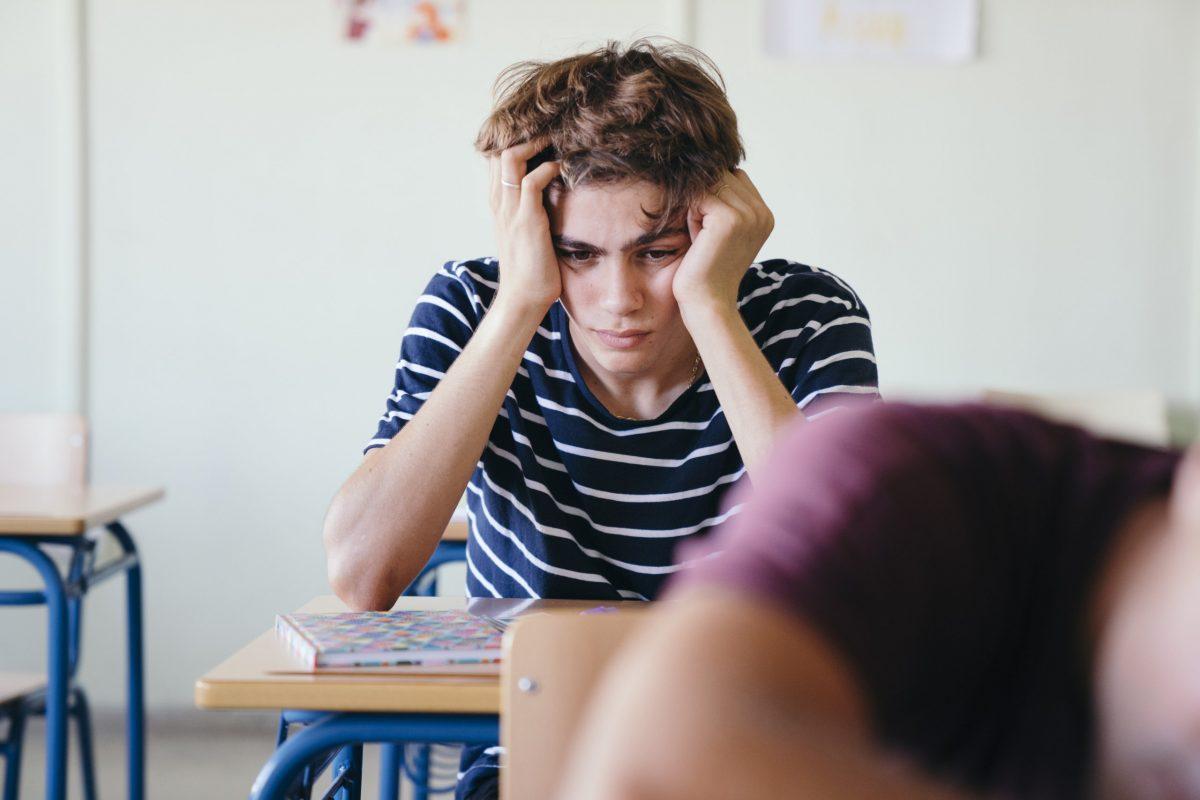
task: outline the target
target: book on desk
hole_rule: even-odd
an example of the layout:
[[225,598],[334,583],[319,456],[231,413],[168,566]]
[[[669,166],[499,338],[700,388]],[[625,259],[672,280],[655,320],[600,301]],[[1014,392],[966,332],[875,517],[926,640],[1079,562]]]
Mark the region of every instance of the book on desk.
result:
[[442,665],[494,663],[500,661],[502,629],[487,618],[456,610],[416,610],[381,612],[295,613],[277,616],[275,630],[296,656],[312,671],[386,667],[405,665]]

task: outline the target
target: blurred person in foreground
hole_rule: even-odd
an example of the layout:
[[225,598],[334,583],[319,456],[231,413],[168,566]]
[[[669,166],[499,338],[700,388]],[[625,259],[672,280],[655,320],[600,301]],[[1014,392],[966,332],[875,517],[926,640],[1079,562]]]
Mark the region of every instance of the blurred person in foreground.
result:
[[1023,413],[979,406],[875,406],[792,431],[770,461],[745,511],[710,542],[688,546],[682,557],[702,560],[669,585],[666,600],[607,670],[576,745],[561,798],[576,800],[701,800],[705,798],[1084,798],[1167,800],[1200,798],[1200,444],[1185,454],[1107,440]]
[[[643,40],[553,61],[519,63],[501,74],[495,106],[475,143],[490,165],[488,191],[498,256],[451,262],[434,271],[403,335],[391,393],[361,463],[333,499],[324,528],[330,582],[340,598],[355,609],[388,609],[427,561],[465,490],[469,530],[466,591],[471,596],[650,600],[678,565],[676,544],[705,535],[739,507],[719,508],[723,493],[748,475],[758,481],[767,453],[783,427],[877,395],[876,368],[867,309],[845,282],[826,271],[783,259],[755,261],[774,225],[774,216],[740,163],[745,151],[717,69],[702,53],[678,44]],[[498,747],[471,749],[464,758],[459,796],[494,797]]]

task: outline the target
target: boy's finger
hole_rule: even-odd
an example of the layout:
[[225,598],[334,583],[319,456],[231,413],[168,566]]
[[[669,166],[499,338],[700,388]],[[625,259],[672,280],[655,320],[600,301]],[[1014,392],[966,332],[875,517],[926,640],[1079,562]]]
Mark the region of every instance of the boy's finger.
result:
[[487,157],[489,176],[489,181],[488,185],[489,193],[489,206],[494,211],[498,208],[500,192],[499,194],[500,185],[498,177],[499,169],[498,158],[494,156]]
[[741,215],[746,216],[753,216],[753,202],[748,197],[748,191],[740,180],[733,175],[727,175],[725,180],[711,193],[716,200],[733,209]]
[[541,209],[542,205],[543,193],[553,179],[560,174],[560,163],[556,161],[550,161],[542,164],[537,167],[522,180],[521,189],[521,211],[528,213],[532,212],[535,208]]
[[750,178],[746,171],[739,168],[733,171],[733,176],[738,179],[740,183],[746,190],[751,198],[765,205],[765,202],[762,197],[756,186]]
[[501,172],[500,178],[504,184],[519,184],[526,173],[526,162],[546,147],[549,143],[549,138],[543,137],[518,144],[506,149],[500,154]]

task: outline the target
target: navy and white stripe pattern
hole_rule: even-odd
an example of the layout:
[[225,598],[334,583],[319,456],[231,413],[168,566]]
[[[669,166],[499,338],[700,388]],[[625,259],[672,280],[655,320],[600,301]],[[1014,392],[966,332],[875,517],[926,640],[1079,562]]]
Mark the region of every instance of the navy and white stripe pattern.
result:
[[[475,596],[604,599],[653,599],[665,579],[680,566],[672,556],[682,539],[704,535],[740,508],[721,509],[721,498],[746,472],[713,387],[704,375],[658,419],[646,421],[621,420],[608,412],[587,389],[572,353],[566,311],[556,302],[531,340],[466,491],[471,532],[468,547],[468,595]],[[841,280],[827,272],[781,259],[753,265],[741,283],[738,303],[747,326],[797,404],[810,418],[836,408],[840,402],[877,395],[877,375],[868,314],[859,297]],[[498,283],[498,264],[492,258],[445,264],[419,299],[403,339],[393,390],[369,448],[385,445],[416,413],[466,344],[493,299]]]

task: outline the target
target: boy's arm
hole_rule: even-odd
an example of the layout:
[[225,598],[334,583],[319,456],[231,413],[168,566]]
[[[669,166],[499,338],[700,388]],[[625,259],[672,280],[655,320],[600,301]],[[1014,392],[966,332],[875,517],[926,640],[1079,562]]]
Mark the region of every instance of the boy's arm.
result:
[[580,800],[695,800],[735,797],[751,800],[784,797],[856,798],[953,800],[967,797],[922,775],[902,761],[881,751],[872,741],[865,697],[838,652],[808,625],[770,603],[710,586],[685,589],[663,604],[607,670],[580,731],[559,797]]
[[738,309],[738,286],[774,226],[774,217],[745,172],[739,169],[725,175],[722,183],[690,208],[687,223],[692,242],[673,276],[673,289],[683,320],[699,352],[750,478],[756,479],[781,428],[803,418],[743,322]]
[[[687,224],[693,241],[673,277],[673,289],[683,321],[694,341],[751,479],[762,481],[765,462],[783,429],[850,396],[876,396],[877,380],[865,311],[854,297],[855,310],[842,320],[827,322],[834,333],[802,323],[774,338],[762,333],[762,346],[746,326],[739,305],[739,286],[774,225],[774,217],[746,172],[739,169],[727,174],[715,191],[702,197],[690,211]],[[789,342],[803,344],[804,353],[786,359],[793,374],[803,368],[795,383],[782,379],[763,352],[764,346],[787,347]],[[844,300],[829,297],[833,309]],[[855,329],[841,325],[852,321],[861,326]],[[838,380],[838,376],[852,376],[850,380]],[[853,342],[852,348],[838,345]]]
[[490,197],[501,267],[499,287],[491,305],[462,350],[413,417],[380,450],[370,452],[337,493],[327,513],[323,533],[330,583],[339,597],[354,609],[387,610],[427,563],[474,470],[525,351],[540,322],[561,291],[557,259],[549,236],[549,221],[542,202],[544,189],[559,172],[558,162],[545,162],[526,175],[526,164],[546,143],[535,141],[516,145],[490,160]]
[[469,342],[413,418],[382,448],[370,450],[336,495],[325,518],[324,537],[330,582],[337,595],[354,609],[388,610],[432,555],[477,463],[526,348],[544,312],[506,306],[499,298],[482,320]]

